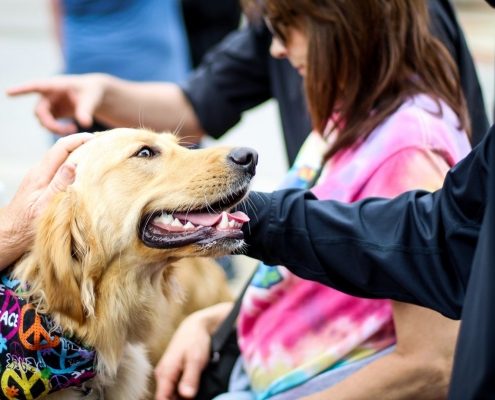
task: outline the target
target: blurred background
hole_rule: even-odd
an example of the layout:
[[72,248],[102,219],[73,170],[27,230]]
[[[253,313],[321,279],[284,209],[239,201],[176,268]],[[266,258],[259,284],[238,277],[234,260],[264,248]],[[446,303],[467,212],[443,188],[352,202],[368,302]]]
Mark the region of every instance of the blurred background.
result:
[[[34,164],[53,141],[45,130],[40,127],[33,113],[36,96],[25,96],[17,98],[8,98],[4,91],[9,87],[35,79],[47,77],[59,73],[62,67],[62,60],[56,36],[49,0],[0,0],[0,201],[0,206],[10,199],[27,169]],[[276,188],[287,167],[280,131],[280,126],[275,102],[270,101],[254,110],[248,112],[242,122],[221,139],[221,143],[249,146],[255,148],[260,154],[258,173],[254,183],[254,188],[260,190],[270,190]],[[456,0],[454,3],[475,61],[482,87],[489,116],[493,122],[495,75],[495,11],[491,9],[481,0]]]

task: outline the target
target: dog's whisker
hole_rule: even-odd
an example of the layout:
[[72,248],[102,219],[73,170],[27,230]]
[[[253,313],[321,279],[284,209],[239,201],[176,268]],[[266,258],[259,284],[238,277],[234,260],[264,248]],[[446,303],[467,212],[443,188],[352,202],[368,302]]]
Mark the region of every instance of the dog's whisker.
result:
[[[248,197],[247,197],[237,206],[242,210],[243,210],[247,213],[249,209],[253,210],[253,214],[256,215],[257,209],[257,208],[253,201]],[[251,234],[251,228],[249,222],[247,224],[249,233]],[[243,251],[245,247],[245,243],[241,248],[240,250]],[[261,196],[258,193],[254,192],[253,193],[259,197]]]
[[[184,136],[179,139],[179,143],[181,146],[193,149],[198,149],[198,141],[196,137],[194,136]],[[193,139],[191,140],[186,140],[188,139]]]
[[253,195],[257,196],[258,198],[262,198],[260,194],[256,192],[253,192]]
[[209,212],[214,212],[214,211],[211,206],[207,198],[206,193],[203,194],[205,201],[205,209]]
[[138,107],[138,125],[140,128],[144,128],[143,118],[143,108],[142,110],[143,105],[140,103]]
[[191,138],[195,138],[192,136],[187,136],[179,138],[179,142],[178,142],[181,146],[186,147],[192,147],[197,145],[198,143],[195,141],[188,141],[185,139]]
[[186,209],[186,215],[188,215],[192,209],[193,208],[193,204],[190,204]]
[[[155,211],[151,213],[150,212],[147,216],[144,224],[145,226],[148,225],[153,217],[154,214],[160,210],[156,209],[155,210]],[[143,228],[141,235],[141,240],[144,241],[145,239],[145,231]]]
[[178,134],[182,129],[184,127],[185,121],[185,112],[180,119],[178,123],[176,128],[174,129],[173,134],[176,136],[178,136]]
[[252,200],[248,198],[245,203],[245,208],[247,212],[248,210],[248,206],[255,214],[257,211],[257,207],[253,200]]
[[[247,207],[249,207],[252,211],[253,209],[253,213],[257,219],[257,208],[255,204],[248,198],[247,199],[244,203],[244,205],[247,212]],[[251,227],[248,221],[248,228],[250,235],[251,233]],[[262,197],[260,195],[255,192],[255,196],[256,194],[258,197]]]
[[[249,206],[256,216],[257,213],[257,208],[255,204],[251,201],[250,200],[249,198],[246,206]],[[262,197],[259,194],[255,193],[258,197]]]

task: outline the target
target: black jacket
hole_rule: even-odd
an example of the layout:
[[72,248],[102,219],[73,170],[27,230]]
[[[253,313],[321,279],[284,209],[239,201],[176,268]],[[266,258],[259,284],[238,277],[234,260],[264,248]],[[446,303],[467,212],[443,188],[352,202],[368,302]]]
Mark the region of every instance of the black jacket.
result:
[[348,204],[331,201],[319,201],[309,192],[294,190],[277,191],[271,194],[252,193],[246,207],[251,220],[245,228],[248,255],[261,260],[270,265],[285,265],[294,273],[304,278],[317,281],[356,296],[393,299],[422,305],[436,310],[449,317],[463,320],[456,355],[450,398],[462,400],[495,398],[495,136],[495,127],[492,127],[485,140],[448,173],[442,189],[436,192],[412,191],[391,200],[375,198]]
[[[229,35],[217,46],[206,54],[201,64],[193,73],[191,78],[181,86],[193,107],[203,128],[209,135],[218,138],[239,121],[243,112],[256,106],[271,98],[275,98],[278,102],[287,154],[289,163],[292,163],[303,142],[311,130],[311,124],[302,92],[303,86],[300,76],[287,60],[280,60],[272,58],[269,53],[271,35],[265,27],[248,26]],[[472,123],[473,143],[477,144],[488,129],[488,124],[482,94],[472,58],[466,45],[465,39],[449,0],[428,0],[432,31],[447,47],[459,68],[462,88],[466,98]]]
[[188,37],[192,63],[195,68],[198,65],[207,51],[216,44],[220,42],[228,33],[238,28],[240,23],[241,11],[239,0],[216,0],[212,1],[198,0],[181,0],[183,14],[186,30]]

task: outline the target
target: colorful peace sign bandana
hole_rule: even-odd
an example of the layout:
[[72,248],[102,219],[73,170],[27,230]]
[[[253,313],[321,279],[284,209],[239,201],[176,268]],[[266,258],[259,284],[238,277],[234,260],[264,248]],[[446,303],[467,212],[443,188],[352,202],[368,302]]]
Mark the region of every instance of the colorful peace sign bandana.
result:
[[81,387],[83,383],[95,376],[95,368],[96,356],[94,350],[86,348],[75,340],[64,335],[48,316],[36,312],[34,305],[29,303],[19,295],[22,291],[19,281],[10,279],[8,273],[2,273],[0,284],[0,380],[1,384],[0,399],[24,399],[29,400],[38,398],[69,387]]

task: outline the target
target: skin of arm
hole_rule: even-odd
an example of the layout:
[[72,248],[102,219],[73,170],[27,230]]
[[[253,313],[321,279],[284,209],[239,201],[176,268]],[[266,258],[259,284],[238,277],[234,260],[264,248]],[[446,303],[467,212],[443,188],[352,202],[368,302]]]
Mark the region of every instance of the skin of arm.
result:
[[340,399],[352,400],[375,399],[387,400],[406,399],[417,400],[420,393],[420,399],[435,399],[446,398],[451,374],[455,344],[459,325],[458,321],[449,320],[434,311],[404,303],[393,302],[393,307],[396,326],[397,343],[396,350],[366,366],[343,381],[327,390],[305,397],[305,400]]
[[146,127],[159,132],[164,131],[175,132],[186,141],[193,143],[197,143],[204,133],[194,110],[179,86],[172,83],[142,83],[126,81],[106,74],[63,75],[33,82],[9,89],[7,93],[12,96],[35,93],[41,96],[36,108],[35,113],[41,124],[51,131],[60,135],[75,133],[78,128],[74,123],[60,122],[59,118],[73,118],[83,127],[91,126],[95,118],[109,126]]
[[[417,399],[419,392],[424,400],[433,400],[446,397],[450,380],[456,341],[459,328],[459,322],[447,319],[434,311],[414,305],[392,301],[397,343],[394,351],[369,364],[339,383],[326,390],[308,397],[307,400],[327,399],[338,400],[360,400],[367,399],[396,400]],[[443,179],[449,167],[440,156],[429,152],[419,152],[415,150],[407,150],[401,152],[399,157],[392,157],[371,179],[373,191],[364,190],[364,197],[371,197],[380,194],[393,197],[398,192],[425,186],[425,177],[428,177],[427,188],[433,190],[441,186]]]
[[108,75],[99,75],[104,89],[101,105],[95,110],[95,117],[101,121],[112,126],[143,126],[158,131],[168,131],[175,132],[186,141],[197,143],[205,133],[200,124],[194,110],[179,86],[172,83],[139,83],[122,80]]

